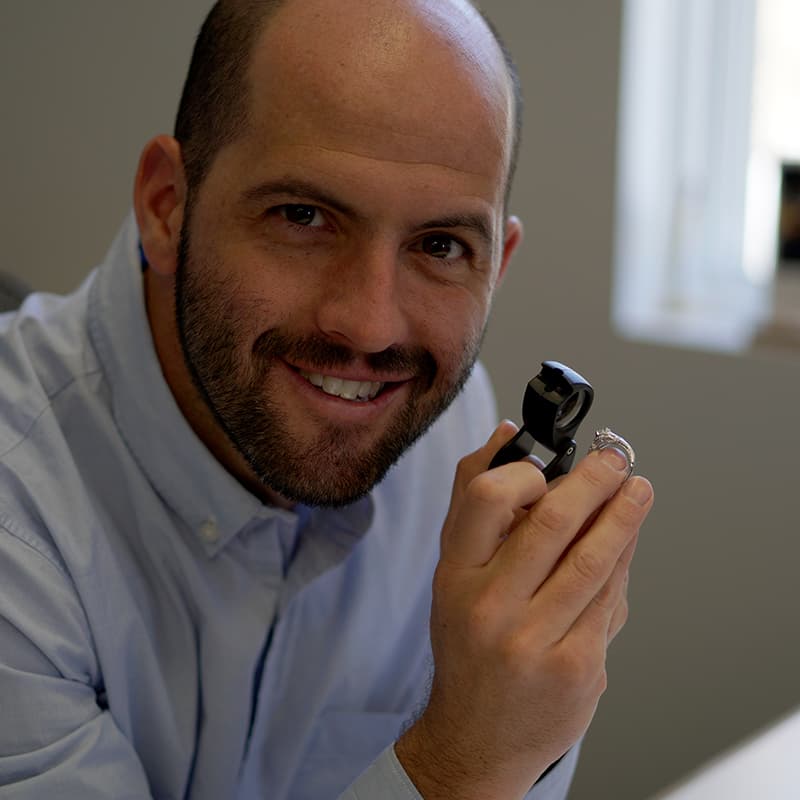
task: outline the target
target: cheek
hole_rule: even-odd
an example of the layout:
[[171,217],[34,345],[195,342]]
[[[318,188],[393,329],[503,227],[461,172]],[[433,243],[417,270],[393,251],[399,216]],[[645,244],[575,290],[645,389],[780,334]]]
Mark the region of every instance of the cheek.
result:
[[460,288],[455,288],[451,291],[442,293],[431,293],[427,299],[418,298],[414,306],[415,333],[419,344],[431,351],[438,362],[448,371],[459,367],[468,353],[479,344],[485,325],[488,313],[488,302],[480,296]]
[[309,317],[311,307],[318,292],[313,275],[298,268],[287,257],[279,260],[260,252],[253,253],[252,248],[242,248],[239,252],[233,251],[225,257],[224,273],[227,277],[226,293],[230,302],[231,315],[241,330],[250,334],[254,338],[268,329],[279,327],[298,327]]

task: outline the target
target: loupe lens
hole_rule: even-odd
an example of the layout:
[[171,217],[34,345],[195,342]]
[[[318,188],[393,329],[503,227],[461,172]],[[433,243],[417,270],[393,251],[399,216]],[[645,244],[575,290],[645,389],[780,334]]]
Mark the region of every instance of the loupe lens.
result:
[[557,410],[554,423],[557,430],[564,430],[570,428],[581,413],[586,396],[586,391],[581,389],[569,397]]

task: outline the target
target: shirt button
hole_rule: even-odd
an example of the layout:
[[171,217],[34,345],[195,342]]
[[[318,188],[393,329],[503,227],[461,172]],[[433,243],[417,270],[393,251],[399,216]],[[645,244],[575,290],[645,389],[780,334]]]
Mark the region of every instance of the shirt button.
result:
[[200,527],[200,535],[205,542],[209,544],[213,544],[217,542],[220,534],[216,523],[213,519],[205,520]]

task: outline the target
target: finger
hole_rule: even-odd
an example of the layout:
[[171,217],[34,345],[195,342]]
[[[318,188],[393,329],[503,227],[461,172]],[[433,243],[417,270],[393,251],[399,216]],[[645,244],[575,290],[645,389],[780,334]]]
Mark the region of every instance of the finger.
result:
[[592,674],[605,665],[609,643],[608,631],[615,627],[617,632],[621,629],[627,615],[627,606],[624,595],[625,575],[628,569],[620,560],[607,582],[562,638],[553,644],[565,651],[580,655],[578,663],[582,665],[584,674],[587,678]]
[[458,505],[463,494],[470,482],[480,474],[488,470],[489,463],[502,446],[511,440],[518,430],[517,426],[509,420],[503,420],[494,431],[485,445],[461,459],[456,470],[451,499],[451,510]]
[[487,470],[490,462],[496,452],[516,434],[517,426],[509,420],[502,420],[485,445],[460,459],[457,466],[451,491],[450,503],[441,534],[441,543],[443,548],[448,528],[459,509],[466,488],[477,475]]
[[557,486],[548,486],[548,491],[512,531],[493,561],[493,569],[497,570],[500,580],[508,584],[506,589],[516,597],[531,597],[543,583],[587,521],[619,487],[627,476],[627,460],[612,448],[587,455]]
[[607,647],[612,642],[621,631],[627,621],[629,612],[629,603],[627,595],[628,575],[627,572],[623,583],[623,587],[620,600],[612,615],[608,628],[606,637]]
[[[458,464],[451,494],[451,499],[442,533],[443,542],[448,523],[452,524],[452,519],[459,509],[466,488],[473,479],[487,470],[494,456],[504,445],[510,441],[519,430],[515,423],[509,420],[502,420],[485,445],[472,453],[462,458]],[[541,469],[541,460],[530,455],[526,460],[534,464]]]
[[519,507],[534,503],[546,490],[545,478],[537,467],[526,460],[520,460],[478,474],[465,489],[457,508],[443,527],[441,561],[461,566],[483,566],[490,560],[513,524]]
[[[605,506],[594,525],[575,543],[532,600],[532,613],[541,615],[548,628],[547,636],[558,642],[591,605],[598,606],[597,597],[603,598],[601,592],[615,571],[626,570],[632,557],[639,528],[652,506],[652,488],[648,481],[640,476],[628,480],[623,488]],[[604,636],[610,621],[606,617],[603,630]],[[590,608],[589,619],[595,619]]]
[[615,566],[609,578],[599,592],[593,598],[572,626],[571,631],[578,632],[584,629],[590,634],[595,634],[605,642],[612,619],[617,612],[624,596],[625,576],[628,570],[627,565],[620,559]]
[[632,561],[638,541],[638,533],[625,550],[620,560],[624,570],[623,580],[620,599],[610,621],[607,634],[607,641],[609,645],[618,634],[627,621],[629,609],[628,594],[630,571],[630,565]]
[[573,625],[573,630],[580,631],[582,627],[591,631],[590,635],[602,633],[603,619],[603,613],[598,614],[598,620],[592,620],[592,615],[597,609],[597,605],[611,609],[611,614],[607,627],[605,641],[607,647],[619,633],[627,622],[629,610],[628,593],[630,566],[638,538],[638,534],[623,553],[617,567],[595,603],[591,604],[581,617],[576,621],[577,628]]
[[[520,524],[532,507],[533,503],[529,503],[516,509],[514,513],[514,519],[509,529],[515,528],[516,526]],[[544,469],[545,465],[541,458],[533,455],[528,455],[524,460],[533,465],[541,471]],[[552,481],[547,484],[548,488],[553,485]]]
[[527,455],[525,460],[527,460],[541,470],[545,469],[546,462],[538,456],[534,454]]

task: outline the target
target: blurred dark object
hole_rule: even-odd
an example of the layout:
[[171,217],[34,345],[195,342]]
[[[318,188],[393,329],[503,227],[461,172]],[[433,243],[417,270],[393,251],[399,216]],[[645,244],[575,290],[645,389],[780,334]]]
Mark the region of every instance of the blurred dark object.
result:
[[25,282],[13,275],[0,271],[0,312],[12,310],[16,309],[27,295],[31,292],[31,289]]
[[779,230],[779,268],[800,269],[800,164],[794,163],[783,163],[782,168]]
[[756,332],[752,344],[758,348],[781,349],[797,353],[800,349],[800,163],[784,162],[781,166],[780,210],[777,249],[777,260],[772,289],[772,311],[770,317],[761,324]]

